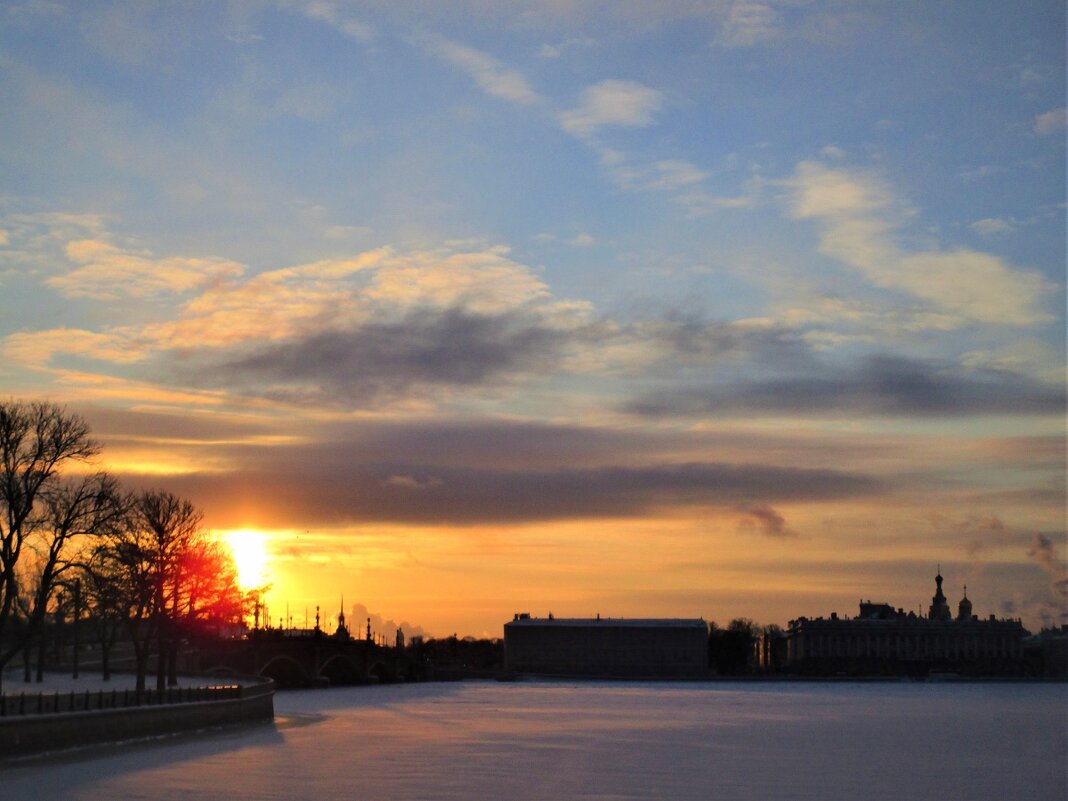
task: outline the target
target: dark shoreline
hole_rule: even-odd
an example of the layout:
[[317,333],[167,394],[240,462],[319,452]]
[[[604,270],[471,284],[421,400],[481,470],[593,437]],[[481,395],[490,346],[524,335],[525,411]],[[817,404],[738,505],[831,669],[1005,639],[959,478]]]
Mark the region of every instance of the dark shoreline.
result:
[[1068,677],[989,676],[931,675],[914,677],[905,675],[867,676],[812,676],[789,674],[758,676],[674,676],[667,677],[571,674],[536,674],[532,673],[514,674],[501,673],[493,676],[480,675],[462,676],[435,680],[458,681],[490,678],[503,682],[536,680],[541,681],[603,681],[649,683],[700,683],[704,684],[731,683],[886,683],[890,684],[929,683],[1022,683],[1045,684],[1068,683]]
[[236,696],[226,699],[78,711],[6,716],[0,719],[0,765],[16,758],[125,741],[139,741],[191,731],[220,728],[272,721],[274,717],[273,697],[275,692],[274,682],[263,680],[256,684],[241,687]]

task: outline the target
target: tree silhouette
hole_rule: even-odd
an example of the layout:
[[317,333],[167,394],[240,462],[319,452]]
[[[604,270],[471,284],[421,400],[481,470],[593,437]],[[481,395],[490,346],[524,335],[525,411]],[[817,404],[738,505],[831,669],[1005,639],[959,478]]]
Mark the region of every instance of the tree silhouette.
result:
[[89,438],[89,428],[83,419],[52,403],[0,402],[0,682],[7,663],[28,643],[41,626],[55,581],[66,568],[72,538],[91,531],[99,517],[97,505],[112,491],[111,480],[101,474],[65,485],[60,480],[61,469],[71,462],[85,462],[99,453],[99,445]]
[[80,576],[82,580],[83,598],[88,614],[88,620],[96,635],[96,641],[100,647],[102,678],[106,681],[111,679],[111,652],[124,623],[124,607],[119,575],[115,572],[115,564],[105,557],[106,546],[98,546],[81,567]]
[[245,600],[238,587],[236,569],[229,553],[202,529],[202,514],[188,501],[163,490],[148,490],[130,497],[123,523],[107,536],[90,559],[105,609],[123,621],[135,653],[137,693],[145,692],[149,660],[153,650],[157,653],[156,690],[163,691],[167,685],[176,683],[177,650],[182,637],[208,621],[240,621]]
[[709,638],[709,664],[721,675],[738,675],[749,670],[759,627],[751,620],[744,618],[738,618],[731,621],[726,629],[719,628],[713,621],[710,625]]

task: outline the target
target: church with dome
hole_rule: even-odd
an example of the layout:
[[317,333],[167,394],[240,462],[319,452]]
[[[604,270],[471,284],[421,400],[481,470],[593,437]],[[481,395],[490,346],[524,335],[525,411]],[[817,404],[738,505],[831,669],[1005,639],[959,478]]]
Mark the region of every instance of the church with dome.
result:
[[943,589],[943,577],[939,568],[935,580],[935,592],[925,615],[869,600],[860,602],[858,615],[852,618],[839,617],[836,612],[825,618],[800,618],[790,621],[785,637],[785,670],[814,675],[924,675],[941,673],[965,675],[1017,675],[1024,670],[1023,646],[1028,633],[1019,620],[998,618],[992,614],[982,619],[975,615],[965,585],[955,616]]

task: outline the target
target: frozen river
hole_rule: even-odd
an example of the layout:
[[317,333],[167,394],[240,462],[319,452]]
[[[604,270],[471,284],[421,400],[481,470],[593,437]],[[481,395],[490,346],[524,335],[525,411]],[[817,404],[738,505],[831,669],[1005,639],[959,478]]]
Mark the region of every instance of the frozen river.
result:
[[1020,799],[1063,801],[1068,797],[1068,685],[1037,684],[799,683],[655,684],[540,682],[502,684],[481,682],[374,687],[283,693],[276,696],[276,724],[106,749],[0,769],[0,799],[21,799],[277,799],[402,801],[408,799],[561,799],[782,799],[993,800]]

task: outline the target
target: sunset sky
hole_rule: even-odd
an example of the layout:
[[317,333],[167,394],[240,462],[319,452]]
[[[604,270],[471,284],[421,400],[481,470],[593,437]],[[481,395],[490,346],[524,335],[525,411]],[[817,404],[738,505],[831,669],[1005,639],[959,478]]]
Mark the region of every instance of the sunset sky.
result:
[[0,395],[56,401],[85,416],[105,448],[100,462],[131,487],[162,487],[190,498],[215,531],[264,544],[273,615],[354,604],[436,635],[497,635],[513,613],[733,619],[783,624],[796,615],[854,614],[860,598],[927,610],[939,563],[953,610],[966,583],[977,614],[1021,617],[1032,630],[1065,617],[1065,5],[1055,2],[590,1],[126,2],[11,0],[0,5]]

